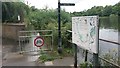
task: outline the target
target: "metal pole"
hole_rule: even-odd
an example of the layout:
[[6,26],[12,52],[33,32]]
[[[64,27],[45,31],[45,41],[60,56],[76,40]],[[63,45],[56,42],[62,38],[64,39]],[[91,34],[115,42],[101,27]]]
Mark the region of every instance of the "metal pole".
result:
[[77,68],[77,45],[75,44],[73,44],[75,48],[74,47],[75,50],[74,62],[75,60],[74,64],[74,67]]
[[[120,44],[118,46],[118,64],[120,67]],[[120,37],[120,33],[118,33],[118,43],[120,43]],[[118,22],[119,22],[120,22],[120,16],[118,16]],[[120,28],[118,28],[118,31],[120,31]],[[120,24],[118,23],[118,26],[120,26]]]
[[87,60],[88,50],[85,50],[85,62],[87,62]]
[[61,38],[61,25],[60,12],[60,0],[58,0],[58,53],[62,53],[62,49],[61,44],[62,43]]
[[94,68],[99,68],[99,22],[98,22],[97,26],[97,30],[96,33],[97,31],[96,37],[97,35],[97,45],[96,43],[97,47],[97,51],[98,49],[97,53],[93,53],[93,62]]
[[93,63],[94,67],[92,68],[99,68],[99,64],[98,57],[99,57],[97,53],[96,55],[94,52],[93,57]]

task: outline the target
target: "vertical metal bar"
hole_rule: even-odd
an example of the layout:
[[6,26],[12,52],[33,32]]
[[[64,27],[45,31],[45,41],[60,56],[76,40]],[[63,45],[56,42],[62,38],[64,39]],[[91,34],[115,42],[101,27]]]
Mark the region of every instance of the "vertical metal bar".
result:
[[99,68],[99,18],[98,16],[98,21],[97,25],[96,29],[97,28],[96,33],[97,41],[97,45],[96,43],[97,47],[97,53],[93,53],[93,60],[94,68]]
[[[120,45],[118,45],[118,64],[120,67]],[[120,22],[119,24],[120,20],[120,15],[118,15],[118,27],[120,27]],[[118,32],[118,43],[120,43],[120,32]],[[118,31],[120,31],[120,28],[118,28]]]
[[61,44],[62,43],[61,38],[61,25],[60,12],[60,0],[58,0],[58,53],[62,53],[62,49]]
[[19,39],[19,46],[21,49],[20,42],[20,36]]
[[75,52],[74,59],[75,63],[74,61],[74,67],[77,68],[77,45],[75,44],[73,44],[75,48],[74,47]]
[[53,30],[52,33],[52,49],[50,50],[53,50]]
[[85,62],[87,62],[87,60],[88,50],[85,50]]
[[[118,64],[120,67],[120,45],[118,45]],[[119,42],[119,39],[118,40]]]
[[99,68],[98,56],[99,55],[94,53],[93,56],[93,62],[94,68]]

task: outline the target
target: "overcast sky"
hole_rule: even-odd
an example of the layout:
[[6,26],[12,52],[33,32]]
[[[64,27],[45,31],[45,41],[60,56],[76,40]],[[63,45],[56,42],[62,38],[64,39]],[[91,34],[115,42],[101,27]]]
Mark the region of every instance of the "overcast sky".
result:
[[[94,6],[100,6],[113,5],[119,2],[120,0],[61,0],[61,3],[75,3],[75,6],[70,6],[60,7],[63,8],[68,12],[81,11],[89,9]],[[50,7],[48,8],[53,8],[54,9],[58,7],[58,0],[30,0],[25,0],[25,3],[27,3],[27,1],[28,1],[28,2],[30,6],[34,6],[39,9],[44,8],[46,6]]]

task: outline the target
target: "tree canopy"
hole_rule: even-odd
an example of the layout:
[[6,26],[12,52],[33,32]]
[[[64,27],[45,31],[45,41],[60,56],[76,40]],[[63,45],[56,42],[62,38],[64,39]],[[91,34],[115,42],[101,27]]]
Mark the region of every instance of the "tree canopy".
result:
[[110,16],[112,14],[119,15],[120,17],[120,2],[118,2],[118,3],[112,6],[110,5],[106,5],[105,7],[101,6],[95,6],[90,9],[84,11],[78,12],[74,12],[73,11],[72,16],[83,16],[87,15],[88,16],[93,15],[106,16]]
[[24,21],[25,14],[26,16],[29,12],[29,7],[25,4],[21,2],[2,2],[2,21],[5,22],[17,22],[17,20],[18,14],[20,17],[22,22],[23,21]]

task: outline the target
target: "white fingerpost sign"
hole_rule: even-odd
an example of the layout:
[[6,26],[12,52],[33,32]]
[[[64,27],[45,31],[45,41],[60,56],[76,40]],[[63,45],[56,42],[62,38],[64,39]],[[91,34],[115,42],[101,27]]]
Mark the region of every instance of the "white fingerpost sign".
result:
[[98,53],[98,29],[99,17],[97,16],[83,16],[81,17],[72,17],[72,42],[76,44],[80,47],[85,49],[93,53]]

